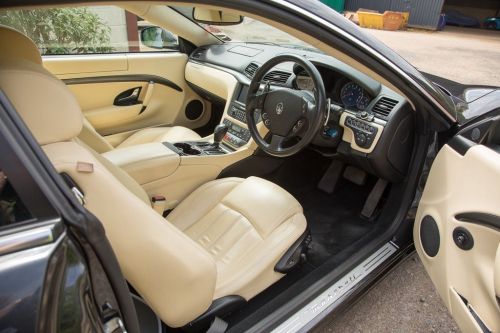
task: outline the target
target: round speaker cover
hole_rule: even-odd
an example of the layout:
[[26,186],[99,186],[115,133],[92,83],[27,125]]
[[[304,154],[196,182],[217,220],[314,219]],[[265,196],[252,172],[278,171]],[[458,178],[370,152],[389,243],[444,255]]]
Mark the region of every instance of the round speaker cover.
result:
[[439,251],[440,243],[440,236],[438,226],[436,222],[432,216],[426,215],[422,220],[420,227],[420,235],[422,246],[424,251],[428,256],[433,257],[437,255]]
[[191,100],[186,106],[185,113],[186,117],[190,120],[195,120],[199,118],[202,115],[203,111],[203,103],[199,100]]

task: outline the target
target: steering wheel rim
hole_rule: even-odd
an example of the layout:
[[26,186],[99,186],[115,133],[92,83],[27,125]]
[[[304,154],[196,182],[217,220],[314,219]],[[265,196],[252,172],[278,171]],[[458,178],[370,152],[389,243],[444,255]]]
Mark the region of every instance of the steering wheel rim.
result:
[[[246,103],[246,117],[248,128],[252,137],[260,148],[271,156],[284,157],[296,154],[308,145],[314,138],[322,126],[326,112],[326,94],[323,81],[317,68],[307,58],[294,54],[282,54],[271,59],[262,65],[256,72],[249,87]],[[268,82],[263,92],[259,93],[263,78],[273,67],[284,62],[293,62],[301,66],[309,75],[312,79],[315,87],[313,91],[314,102],[308,92],[285,87],[270,91]],[[257,128],[257,122],[254,116],[257,110],[261,110],[262,121],[269,130],[271,141],[267,142],[260,135]],[[282,146],[286,141],[300,135],[301,139],[296,143],[287,147]],[[288,116],[283,118],[282,113]]]

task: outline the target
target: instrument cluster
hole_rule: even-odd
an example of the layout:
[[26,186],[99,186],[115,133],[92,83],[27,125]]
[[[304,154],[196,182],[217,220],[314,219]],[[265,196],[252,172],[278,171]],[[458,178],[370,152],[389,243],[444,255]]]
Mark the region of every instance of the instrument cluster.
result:
[[[373,98],[366,90],[357,83],[327,68],[318,68],[322,76],[329,99],[330,98],[335,102],[342,104],[345,108],[364,111],[371,102]],[[306,90],[312,92],[314,88],[314,84],[312,78],[303,70],[296,74],[293,84],[295,89]]]

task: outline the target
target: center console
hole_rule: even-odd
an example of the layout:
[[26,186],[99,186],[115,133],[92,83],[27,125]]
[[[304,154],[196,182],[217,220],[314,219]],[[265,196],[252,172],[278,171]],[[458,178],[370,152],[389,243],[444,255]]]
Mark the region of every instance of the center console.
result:
[[[249,86],[244,84],[240,84],[239,89],[232,100],[227,111],[227,116],[223,118],[223,122],[228,128],[228,132],[224,137],[223,142],[233,148],[237,149],[248,143],[251,137],[250,132],[246,126],[246,108],[245,104],[248,92]],[[261,119],[260,113],[256,112],[254,115],[256,123],[260,123]]]
[[228,133],[224,136],[223,141],[226,144],[237,149],[238,148],[248,143],[251,136],[248,129],[238,125],[230,120],[226,118],[222,121],[228,128]]

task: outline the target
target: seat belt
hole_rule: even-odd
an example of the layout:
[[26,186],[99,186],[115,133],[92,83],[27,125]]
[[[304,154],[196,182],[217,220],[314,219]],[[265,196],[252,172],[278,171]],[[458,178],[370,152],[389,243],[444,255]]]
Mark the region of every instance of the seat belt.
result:
[[84,193],[78,185],[71,177],[70,175],[65,172],[61,172],[60,175],[64,181],[67,186],[68,186],[82,206],[86,205],[85,204],[85,198]]
[[166,209],[166,204],[167,202],[165,197],[160,195],[156,195],[152,197],[152,207],[156,212],[162,216],[163,216],[163,214]]

